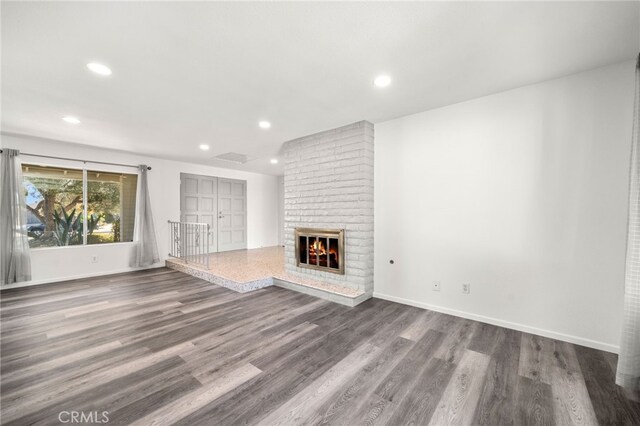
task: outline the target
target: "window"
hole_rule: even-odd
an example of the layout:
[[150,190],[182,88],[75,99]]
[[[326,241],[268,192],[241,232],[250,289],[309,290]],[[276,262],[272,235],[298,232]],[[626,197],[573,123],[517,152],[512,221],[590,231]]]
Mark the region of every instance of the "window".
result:
[[[137,180],[137,175],[89,170],[84,170],[23,164],[23,171],[27,210],[27,226],[30,248],[94,244],[133,241]],[[86,201],[82,196],[86,193]]]
[[100,244],[114,242],[125,242],[133,240],[133,232],[135,212],[137,181],[137,175],[87,171],[87,244]]

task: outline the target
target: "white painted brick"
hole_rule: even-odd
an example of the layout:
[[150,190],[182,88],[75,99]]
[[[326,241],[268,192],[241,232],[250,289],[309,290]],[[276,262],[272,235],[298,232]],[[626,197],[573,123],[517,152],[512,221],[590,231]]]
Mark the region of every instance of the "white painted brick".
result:
[[[285,267],[287,272],[302,277],[308,277],[372,292],[373,280],[373,199],[374,128],[372,124],[363,121],[284,143],[285,185]],[[338,275],[327,272],[299,268],[295,266],[294,240],[293,235],[295,227],[311,227],[337,229],[345,229],[345,275]]]

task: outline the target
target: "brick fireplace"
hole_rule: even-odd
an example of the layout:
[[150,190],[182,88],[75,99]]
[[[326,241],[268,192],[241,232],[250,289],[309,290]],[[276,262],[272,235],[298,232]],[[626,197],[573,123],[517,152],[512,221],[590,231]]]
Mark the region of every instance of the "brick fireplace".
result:
[[285,172],[284,181],[285,271],[294,276],[313,279],[363,292],[370,297],[373,291],[373,234],[374,224],[373,207],[374,128],[372,123],[362,121],[342,127],[286,142],[284,146]]

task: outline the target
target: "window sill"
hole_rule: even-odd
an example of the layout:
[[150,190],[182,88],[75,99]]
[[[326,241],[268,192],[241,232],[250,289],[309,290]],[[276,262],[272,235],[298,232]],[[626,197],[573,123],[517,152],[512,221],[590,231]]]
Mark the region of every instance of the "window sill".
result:
[[132,245],[135,243],[133,242],[116,242],[114,243],[93,244],[79,245],[60,246],[42,247],[30,248],[30,251],[55,250],[61,249],[80,248],[89,248],[109,246],[113,246]]

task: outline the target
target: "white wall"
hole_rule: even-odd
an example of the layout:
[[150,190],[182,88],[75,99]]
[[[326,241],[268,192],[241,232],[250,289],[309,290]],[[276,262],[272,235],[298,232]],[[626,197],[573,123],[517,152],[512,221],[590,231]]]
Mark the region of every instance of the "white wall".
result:
[[[630,61],[377,124],[375,170],[375,295],[604,349],[616,351],[619,343],[624,282],[625,236],[635,62]],[[471,282],[471,292],[467,296],[460,291],[463,282]],[[431,291],[432,281],[441,281],[441,292]]]
[[[161,260],[157,266],[163,265],[168,253],[168,229],[167,220],[180,220],[180,172],[247,180],[247,215],[248,249],[278,245],[278,176],[273,176],[139,156],[120,152],[40,139],[2,135],[1,147],[15,148],[27,153],[129,164],[149,164],[153,169],[148,173],[150,194]],[[100,246],[51,248],[32,250],[32,273],[34,282],[59,280],[67,278],[109,273],[129,270],[129,258],[131,251],[132,243],[120,243]],[[24,157],[22,162],[78,167],[78,163]],[[109,166],[99,166],[91,164],[92,168],[130,172],[136,169],[122,169]],[[90,263],[90,259],[93,254],[98,255],[98,263]]]

